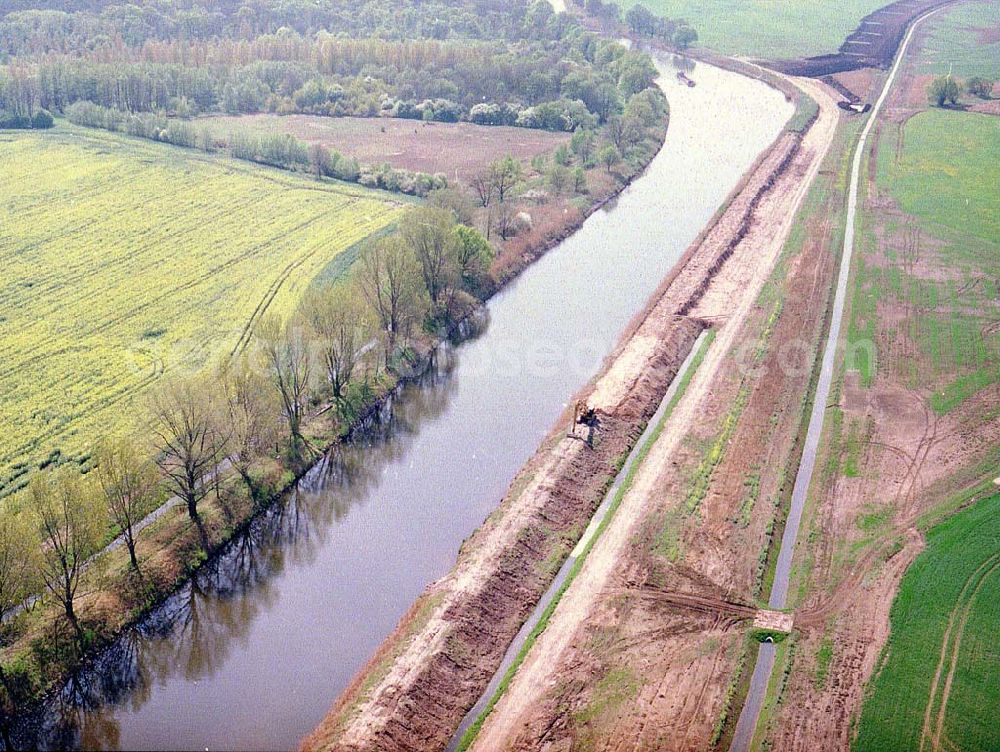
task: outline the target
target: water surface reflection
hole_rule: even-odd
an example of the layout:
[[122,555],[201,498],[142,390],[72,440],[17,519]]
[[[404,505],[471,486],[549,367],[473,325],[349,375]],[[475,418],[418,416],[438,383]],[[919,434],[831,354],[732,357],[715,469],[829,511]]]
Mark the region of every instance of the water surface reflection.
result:
[[763,148],[775,138],[792,109],[780,94],[757,82],[699,64],[688,74],[698,82],[692,89],[678,82],[674,69],[663,69],[662,82],[671,104],[671,122],[664,147],[639,180],[489,302],[489,331],[457,347],[421,386],[408,388],[357,446],[346,449],[316,469],[294,495],[259,519],[217,562],[102,656],[94,669],[75,679],[47,710],[37,740],[48,745],[140,749],[292,749],[309,732],[427,584],[447,573],[463,540],[484,520],[577,390],[594,374],[622,331]]

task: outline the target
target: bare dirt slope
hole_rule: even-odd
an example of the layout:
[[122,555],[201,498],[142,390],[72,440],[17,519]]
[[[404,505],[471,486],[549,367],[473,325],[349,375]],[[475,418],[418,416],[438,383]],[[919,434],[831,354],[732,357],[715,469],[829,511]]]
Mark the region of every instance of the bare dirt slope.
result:
[[[597,749],[685,749],[706,747],[725,699],[725,687],[743,643],[737,624],[751,615],[757,556],[772,509],[762,503],[752,510],[749,525],[733,525],[742,495],[726,490],[738,474],[724,467],[736,453],[726,455],[696,511],[685,511],[692,469],[699,466],[698,444],[716,437],[716,427],[725,423],[732,404],[742,399],[747,405],[731,442],[747,448],[740,456],[788,451],[799,422],[796,410],[780,411],[794,380],[803,392],[806,376],[745,381],[734,356],[746,338],[757,339],[768,326],[769,311],[759,309],[758,297],[784,245],[797,210],[830,145],[839,117],[832,97],[817,82],[807,82],[809,92],[822,103],[819,118],[789,161],[779,145],[749,182],[743,197],[755,195],[754,184],[769,187],[754,203],[750,221],[744,226],[739,199],[706,237],[707,244],[726,234],[736,238],[725,263],[716,269],[690,312],[717,323],[718,335],[613,519],[477,739],[476,749],[567,749],[582,745]],[[821,243],[788,269],[801,305],[829,285]],[[790,305],[777,329],[787,342],[803,332],[805,320],[818,330],[823,309],[810,311]],[[781,443],[770,436],[771,414],[778,414],[783,436]],[[756,538],[756,548],[743,545]],[[749,393],[739,396],[752,381]]]
[[[781,217],[792,214],[800,193],[775,187],[775,175],[790,170],[792,185],[804,177],[799,161],[818,162],[836,117],[827,109],[802,150],[795,135],[784,135],[747,178],[742,189],[704,238],[689,250],[594,385],[583,394],[600,418],[593,448],[557,429],[515,481],[500,508],[464,546],[454,571],[431,586],[314,733],[304,741],[303,749],[431,749],[443,747],[464,713],[482,691],[512,637],[553,576],[557,566],[582,531],[622,457],[627,453],[656,407],[703,324],[688,315],[712,289],[706,280],[720,273],[738,248],[756,248],[757,209],[781,196]],[[748,312],[763,279],[748,280],[733,312],[738,317]],[[713,348],[708,369],[733,340],[733,330],[723,330],[722,342]],[[686,407],[684,420],[695,421],[694,407]],[[709,387],[702,381],[691,389],[695,395]],[[778,250],[764,249],[772,261]]]

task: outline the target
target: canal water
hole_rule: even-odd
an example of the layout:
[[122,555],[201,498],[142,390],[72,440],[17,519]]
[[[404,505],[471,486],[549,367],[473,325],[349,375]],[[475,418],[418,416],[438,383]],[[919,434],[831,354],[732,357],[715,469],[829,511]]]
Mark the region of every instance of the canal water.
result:
[[50,747],[149,749],[295,749],[428,583],[448,572],[461,544],[499,503],[513,477],[552,427],[569,399],[597,370],[623,330],[759,154],[776,137],[793,110],[781,94],[756,81],[698,63],[688,74],[697,86],[680,85],[669,62],[661,64],[661,82],[672,107],[666,143],[640,179],[488,303],[488,319],[481,335],[445,352],[423,383],[404,390],[378,425],[356,445],[341,451],[317,467],[288,499],[263,516],[216,561],[142,623],[125,633],[89,670],[74,678],[38,719],[17,731],[22,743]]

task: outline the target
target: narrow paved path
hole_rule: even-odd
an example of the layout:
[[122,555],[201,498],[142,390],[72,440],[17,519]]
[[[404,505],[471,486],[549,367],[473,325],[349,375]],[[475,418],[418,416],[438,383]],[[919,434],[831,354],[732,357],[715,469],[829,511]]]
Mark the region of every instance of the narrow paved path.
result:
[[[948,6],[943,6],[916,19],[910,27],[897,53],[896,60],[870,113],[854,152],[849,188],[844,241],[831,321],[802,456],[792,493],[791,504],[782,539],[777,561],[774,582],[768,602],[772,609],[786,608],[792,560],[807,494],[813,473],[832,381],[854,248],[855,228],[862,161],[870,133],[894,83],[909,44],[918,25],[927,18]],[[730,752],[747,752],[750,747],[775,659],[776,645],[765,643],[760,647],[748,694],[737,724]]]

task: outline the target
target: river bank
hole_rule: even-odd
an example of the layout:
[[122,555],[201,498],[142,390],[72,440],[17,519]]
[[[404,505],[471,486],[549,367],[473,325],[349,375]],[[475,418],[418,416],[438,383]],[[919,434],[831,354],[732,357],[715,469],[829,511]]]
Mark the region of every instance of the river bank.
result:
[[320,726],[303,744],[303,749],[430,749],[444,747],[463,715],[485,688],[509,643],[579,537],[621,463],[658,405],[700,330],[710,321],[693,314],[754,222],[755,209],[797,155],[801,136],[791,132],[780,135],[753,163],[708,226],[703,229],[620,340],[614,354],[578,398],[598,415],[594,449],[579,441],[581,428],[566,431],[573,421],[568,412],[517,477],[498,509],[463,547],[457,564],[448,576],[430,586],[340,699]]
[[[64,693],[61,707],[50,707],[51,725],[63,724],[63,746],[291,747],[315,724],[424,588],[448,570],[459,545],[491,512],[516,473],[565,409],[567,398],[592,376],[641,301],[651,294],[790,113],[780,96],[744,79],[706,68],[696,89],[678,88],[671,73],[663,78],[675,107],[666,145],[639,181],[490,301],[486,334],[454,349],[446,346],[421,387],[407,386],[361,448],[346,447],[307,475],[296,491],[273,510],[157,610],[155,616],[131,628],[108,650],[104,671],[80,676],[75,685],[98,688],[114,678],[116,690],[79,706],[77,696]],[[754,114],[749,122],[730,127],[729,111]],[[644,210],[654,200],[671,208],[655,215]],[[695,183],[683,179],[692,170],[711,178]],[[289,691],[267,692],[277,683]]]
[[61,622],[61,612],[48,599],[35,597],[7,618],[21,620],[21,635],[3,650],[5,666],[9,666],[18,704],[32,717],[37,706],[57,699],[67,678],[100,662],[100,655],[123,632],[135,626],[223,553],[233,541],[246,533],[257,518],[285,499],[325,456],[352,441],[391,411],[392,403],[407,387],[419,383],[433,368],[440,351],[474,335],[482,326],[487,302],[519,277],[528,267],[582,225],[585,219],[611,202],[640,175],[661,146],[668,127],[668,119],[653,131],[657,140],[648,160],[637,168],[601,176],[587,195],[589,203],[581,209],[562,212],[554,226],[541,233],[530,228],[517,238],[519,251],[500,256],[505,263],[489,285],[484,286],[483,299],[459,312],[455,322],[433,334],[421,333],[412,339],[390,367],[371,371],[348,394],[349,421],[329,420],[330,405],[316,405],[303,424],[303,434],[310,446],[309,455],[292,463],[280,455],[260,459],[250,471],[258,478],[256,498],[251,498],[238,474],[227,461],[214,475],[212,492],[199,505],[200,525],[193,524],[177,498],[167,498],[134,526],[142,574],[131,571],[120,534],[89,560],[77,607],[86,630],[87,644],[84,656],[79,656],[73,637]]
[[[822,245],[811,244],[782,255],[797,213],[830,145],[839,116],[833,102],[818,88],[809,92],[821,102],[820,116],[787,160],[780,141],[759,167],[705,242],[731,251],[691,314],[715,323],[716,338],[636,476],[634,483],[512,681],[481,729],[471,749],[536,749],[578,744],[683,750],[715,746],[724,730],[730,679],[740,662],[748,619],[756,613],[753,593],[762,575],[756,552],[765,548],[777,505],[757,502],[781,493],[781,468],[795,448],[801,400],[808,379],[782,365],[790,342],[805,345],[822,320],[822,307],[808,308],[826,282]],[[746,206],[753,217],[746,226],[742,220]]]

